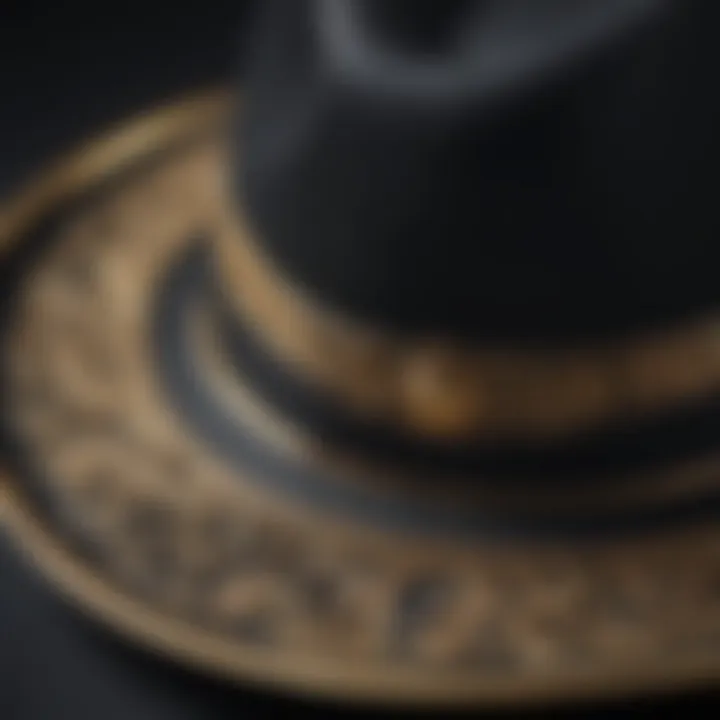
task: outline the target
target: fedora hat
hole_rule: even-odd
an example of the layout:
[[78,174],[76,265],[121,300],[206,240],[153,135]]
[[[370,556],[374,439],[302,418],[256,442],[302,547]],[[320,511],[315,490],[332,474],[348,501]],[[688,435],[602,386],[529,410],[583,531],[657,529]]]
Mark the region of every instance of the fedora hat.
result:
[[720,151],[715,132],[711,3],[651,1],[441,3],[316,0],[291,5],[267,1],[258,10],[246,75],[236,92],[211,92],[144,113],[57,163],[2,210],[4,431],[9,469],[3,480],[3,521],[44,572],[94,616],[135,640],[224,677],[353,702],[437,705],[517,705],[652,692],[716,683],[720,674],[720,465],[716,429],[720,413],[720,367],[714,265],[717,218],[711,172]]

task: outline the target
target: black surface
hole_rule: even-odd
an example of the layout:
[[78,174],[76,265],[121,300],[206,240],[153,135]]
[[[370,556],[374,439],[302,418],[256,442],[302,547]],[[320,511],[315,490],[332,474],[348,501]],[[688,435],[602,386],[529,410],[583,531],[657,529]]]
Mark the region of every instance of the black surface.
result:
[[[74,8],[67,3],[3,3],[0,9],[0,193],[5,194],[53,154],[106,124],[161,98],[225,74],[233,62],[234,32],[243,3],[233,2],[195,4],[184,11],[178,5],[123,5],[98,3]],[[306,707],[298,703],[288,703],[243,689],[231,689],[194,676],[119,642],[60,604],[0,535],[0,717],[4,720],[54,720],[58,718],[120,720],[216,720],[302,714]],[[631,717],[656,717],[658,704],[639,703],[621,709]],[[574,709],[561,717],[606,717],[608,707],[590,713]],[[692,708],[698,697],[676,701],[672,705],[694,716]],[[357,717],[353,713],[315,710],[315,717]]]

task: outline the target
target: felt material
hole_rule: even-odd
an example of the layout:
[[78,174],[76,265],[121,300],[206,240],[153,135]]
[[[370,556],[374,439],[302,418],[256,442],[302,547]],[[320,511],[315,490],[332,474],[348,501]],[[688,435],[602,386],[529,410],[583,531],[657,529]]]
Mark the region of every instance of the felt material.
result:
[[718,219],[713,178],[720,145],[714,87],[718,59],[715,38],[720,9],[713,1],[597,0],[575,3],[562,0],[528,0],[432,3],[313,0],[279,12],[282,1],[265,2],[253,35],[246,87],[252,101],[241,119],[239,189],[252,223],[279,267],[307,294],[364,322],[406,333],[451,335],[516,344],[618,333],[665,322],[715,305]]

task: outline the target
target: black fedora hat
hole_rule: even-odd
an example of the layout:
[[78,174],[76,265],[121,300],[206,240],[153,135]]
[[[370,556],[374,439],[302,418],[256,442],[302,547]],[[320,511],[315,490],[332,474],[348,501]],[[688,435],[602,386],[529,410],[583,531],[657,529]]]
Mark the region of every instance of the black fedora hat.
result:
[[348,700],[435,704],[524,703],[622,694],[717,681],[720,658],[717,414],[720,381],[713,273],[714,199],[707,177],[715,156],[712,53],[703,38],[715,10],[710,3],[625,2],[408,4],[334,1],[263,5],[239,104],[217,93],[175,103],[130,122],[57,165],[6,205],[1,217],[7,293],[3,343],[6,437],[12,447],[4,514],[8,526],[65,589],[110,624],[179,658],[230,676]]

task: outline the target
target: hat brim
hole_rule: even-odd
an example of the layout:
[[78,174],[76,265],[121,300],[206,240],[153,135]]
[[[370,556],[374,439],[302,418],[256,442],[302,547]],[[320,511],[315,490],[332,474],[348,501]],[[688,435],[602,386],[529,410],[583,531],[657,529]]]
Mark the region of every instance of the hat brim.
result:
[[[232,459],[203,435],[191,401],[174,395],[166,381],[176,346],[158,344],[158,314],[180,269],[201,266],[198,239],[223,224],[226,211],[217,121],[226,113],[227,99],[216,94],[154,112],[81,149],[20,194],[0,215],[3,264],[12,277],[2,319],[6,435],[14,447],[2,486],[2,520],[48,576],[98,619],[159,651],[229,677],[347,701],[415,705],[523,705],[676,690],[720,680],[720,527],[713,515],[629,535],[568,539],[487,537],[482,533],[427,532],[410,518],[393,526],[290,491],[322,459],[293,446],[241,389],[226,385],[220,368],[205,390],[230,418],[241,415],[254,432],[232,445]],[[205,353],[196,361],[209,367],[215,362],[202,295],[184,294],[185,308],[172,304],[184,330]],[[259,447],[268,446],[282,462],[258,465]],[[704,472],[712,485],[720,474],[714,465]]]

